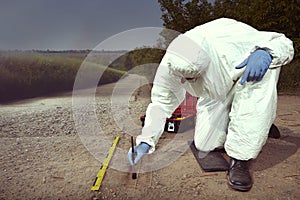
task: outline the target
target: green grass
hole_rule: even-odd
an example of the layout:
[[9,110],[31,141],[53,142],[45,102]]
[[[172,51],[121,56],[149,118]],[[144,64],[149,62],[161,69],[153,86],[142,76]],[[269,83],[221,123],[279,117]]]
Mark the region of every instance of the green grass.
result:
[[[72,91],[77,73],[88,52],[81,52],[77,53],[63,52],[52,53],[42,52],[43,53],[29,51],[29,52],[16,51],[6,52],[0,51],[0,102],[4,102],[8,101],[34,97],[67,91]],[[281,93],[288,93],[299,94],[300,90],[300,58],[295,58],[292,62],[281,69],[278,85],[278,91]],[[114,82],[120,79],[126,72],[121,70],[117,66],[114,67],[118,69],[110,68],[106,68],[98,84],[102,84]],[[81,78],[84,80],[88,80],[94,76],[94,72],[105,69],[103,65],[96,63],[101,63],[101,57],[97,57],[91,62],[86,62],[85,65],[88,69]],[[91,87],[87,81],[87,85],[81,85],[82,88],[87,87]],[[149,72],[149,68],[145,71]],[[122,63],[117,64],[122,66]]]
[[[28,98],[51,94],[66,91],[70,91],[72,90],[77,73],[86,55],[82,54],[72,55],[73,54],[55,53],[19,52],[15,51],[13,52],[0,52],[0,102],[3,102],[18,99]],[[110,83],[118,80],[125,73],[124,71],[107,68],[100,80],[98,84]],[[103,68],[105,67],[94,63],[89,63],[90,69],[96,71],[98,67]]]

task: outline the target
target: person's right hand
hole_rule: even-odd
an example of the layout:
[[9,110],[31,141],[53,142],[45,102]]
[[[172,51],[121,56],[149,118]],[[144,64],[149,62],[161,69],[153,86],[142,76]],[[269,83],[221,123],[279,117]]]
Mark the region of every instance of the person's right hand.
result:
[[138,163],[141,158],[147,153],[148,153],[149,150],[151,146],[148,144],[144,142],[141,143],[137,146],[134,147],[134,152],[132,152],[132,148],[129,149],[128,154],[128,160],[130,164],[130,165],[134,165]]

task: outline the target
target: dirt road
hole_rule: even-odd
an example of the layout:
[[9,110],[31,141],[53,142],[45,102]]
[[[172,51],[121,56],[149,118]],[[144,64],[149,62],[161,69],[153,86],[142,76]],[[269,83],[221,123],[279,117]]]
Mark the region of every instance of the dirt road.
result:
[[[279,95],[277,118],[275,123],[279,128],[282,135],[281,139],[269,139],[258,158],[250,164],[254,180],[254,185],[250,192],[238,192],[228,188],[225,172],[211,173],[204,173],[199,166],[189,149],[175,161],[161,169],[155,171],[139,174],[138,179],[132,180],[130,174],[109,167],[99,192],[94,192],[90,190],[101,163],[86,148],[77,133],[73,118],[72,101],[71,93],[64,95],[32,99],[0,106],[0,199],[159,199],[296,199],[300,198],[300,112],[300,96]],[[95,99],[97,116],[107,135],[112,137],[118,133],[121,137],[118,147],[126,151],[130,146],[130,135],[121,130],[111,117],[111,102],[110,95],[115,84],[110,84],[99,88]],[[148,93],[137,90],[128,102],[131,116],[139,127],[139,116],[143,114],[149,101]],[[165,133],[160,140],[160,144],[170,141],[173,136]],[[123,98],[121,93],[119,98]]]

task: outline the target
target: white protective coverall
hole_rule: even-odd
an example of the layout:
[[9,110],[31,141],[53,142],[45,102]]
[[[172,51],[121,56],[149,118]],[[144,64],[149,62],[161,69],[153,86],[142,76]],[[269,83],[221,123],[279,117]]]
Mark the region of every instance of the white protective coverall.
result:
[[[194,141],[197,148],[201,151],[207,152],[223,146],[229,156],[241,160],[247,160],[256,158],[265,143],[268,136],[268,132],[276,116],[277,98],[277,92],[276,87],[281,67],[291,61],[294,53],[292,41],[280,33],[259,31],[250,26],[232,19],[222,18],[196,27],[174,39],[168,48],[157,70],[151,94],[151,102],[147,107],[145,124],[142,130],[142,134],[137,137],[136,143],[147,142],[151,147],[149,153],[154,151],[157,143],[164,129],[165,121],[180,104],[184,100],[186,91],[195,96],[199,97],[197,104],[197,114]],[[261,81],[255,82],[246,82],[243,86],[239,83],[245,68],[234,69],[254,51],[259,48],[268,51],[273,58],[271,65]],[[194,81],[183,81],[182,77],[195,78]]]

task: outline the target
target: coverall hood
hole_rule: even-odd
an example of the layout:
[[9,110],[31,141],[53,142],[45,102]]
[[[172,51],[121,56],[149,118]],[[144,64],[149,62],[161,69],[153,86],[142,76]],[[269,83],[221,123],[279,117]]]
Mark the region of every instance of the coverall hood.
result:
[[[211,97],[217,99],[224,99],[227,93],[230,89],[232,85],[227,84],[228,82],[232,84],[233,83],[229,76],[224,72],[220,65],[220,64],[215,63],[221,59],[211,47],[211,44],[207,40],[208,35],[200,34],[196,31],[190,30],[174,39],[169,46],[165,55],[162,61],[163,64],[167,65],[170,73],[178,77],[185,78],[201,78],[203,83],[199,84],[192,84],[187,88],[188,91],[190,93],[195,96],[201,96],[204,87],[207,89]],[[190,91],[188,88],[192,89]]]
[[[186,78],[199,78],[208,67],[211,61],[211,60],[207,53],[201,47],[202,42],[196,41],[185,35],[179,35],[170,45],[167,51],[168,58],[167,59],[167,64],[171,73],[175,74],[174,75]],[[199,36],[200,37],[196,39],[203,41],[203,38]],[[193,51],[190,50],[193,49]]]

